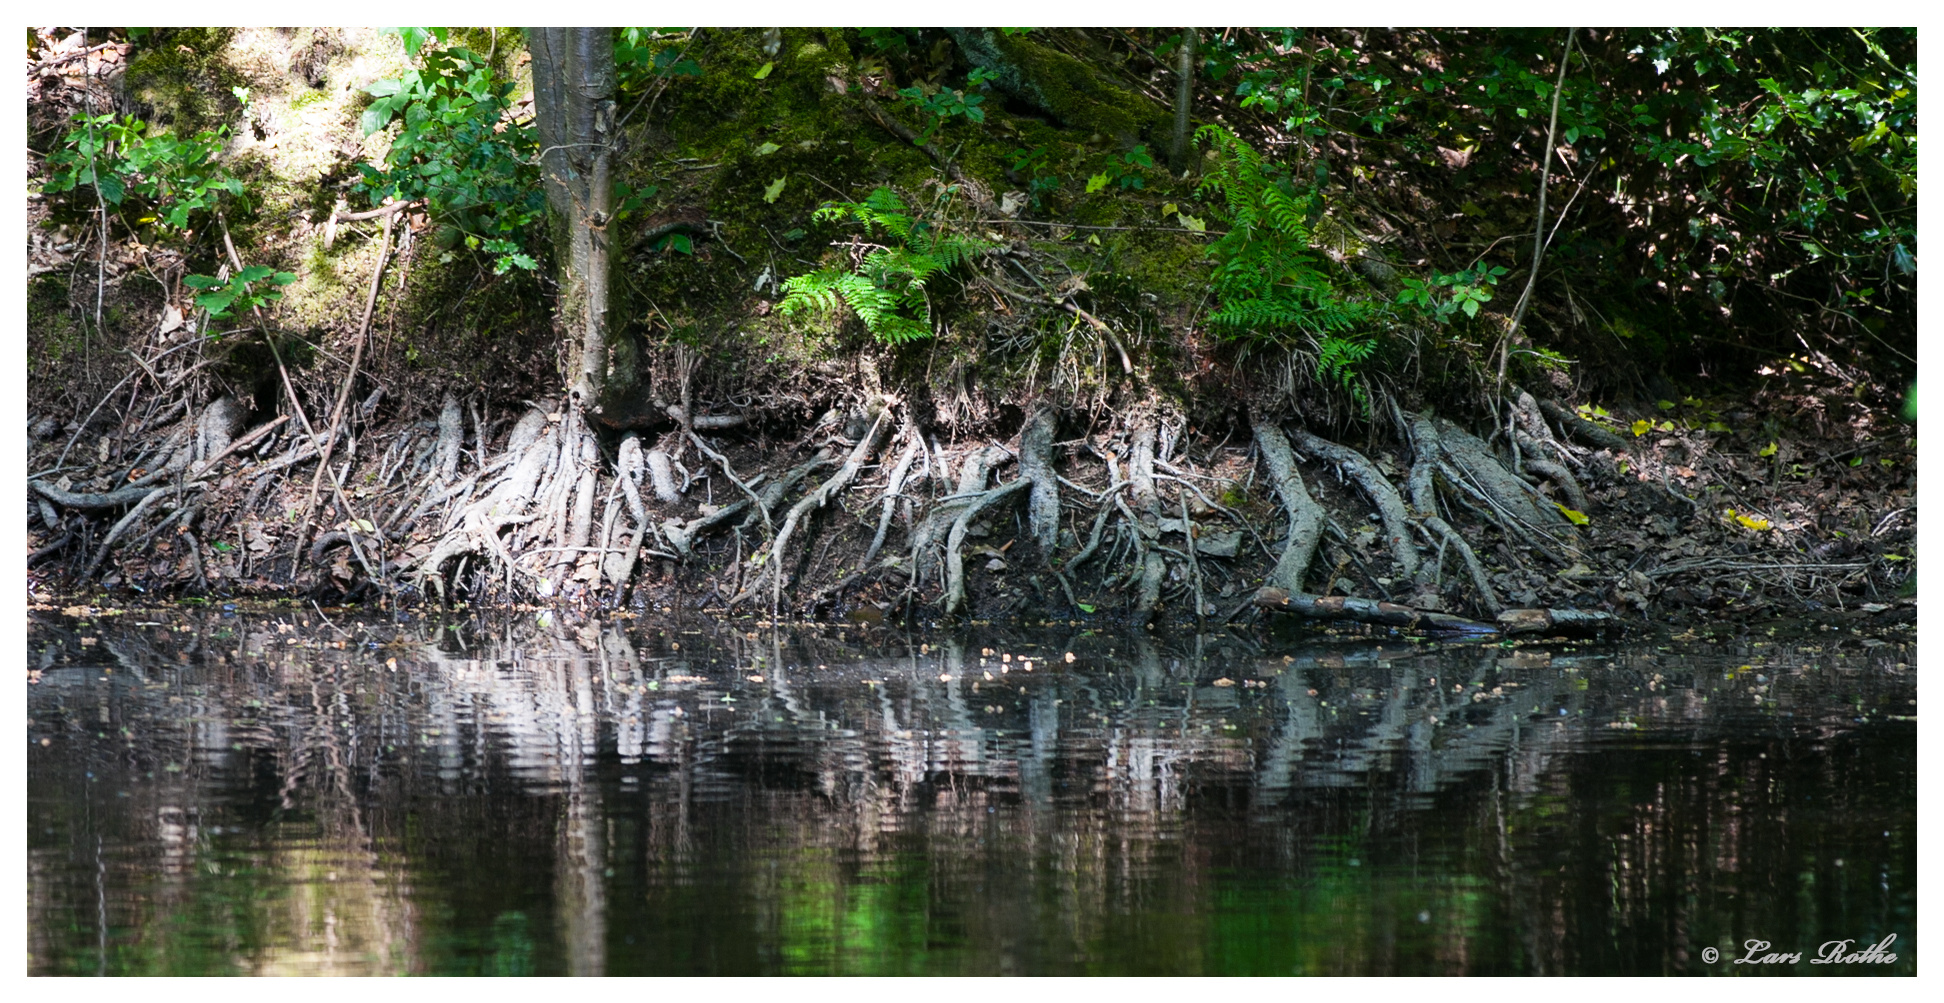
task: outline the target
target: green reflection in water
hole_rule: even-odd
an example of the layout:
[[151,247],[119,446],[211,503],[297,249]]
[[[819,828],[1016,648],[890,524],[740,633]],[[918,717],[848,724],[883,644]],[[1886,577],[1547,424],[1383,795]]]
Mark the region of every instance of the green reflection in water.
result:
[[[586,624],[548,632],[371,625],[371,648],[302,650],[275,624],[209,620],[158,631],[100,629],[98,646],[44,625],[30,641],[44,673],[29,690],[29,952],[35,974],[683,974],[1075,974],[1630,973],[1767,974],[1699,960],[1754,936],[1809,953],[1824,939],[1898,937],[1899,973],[1915,971],[1914,683],[1907,650],[1762,647],[1701,651],[1326,646],[1265,654],[1249,638],[945,638],[925,653],[823,636],[621,631]],[[1036,661],[1033,675],[980,652],[1008,646]]]

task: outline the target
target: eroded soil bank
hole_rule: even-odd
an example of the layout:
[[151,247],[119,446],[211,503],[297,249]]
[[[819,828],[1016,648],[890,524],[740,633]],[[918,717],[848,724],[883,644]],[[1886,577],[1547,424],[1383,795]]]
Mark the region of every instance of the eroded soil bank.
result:
[[[165,46],[49,31],[32,73],[30,145],[53,150],[77,111],[134,110],[180,131],[233,124],[220,156],[252,195],[165,247],[106,225],[98,204],[29,192],[28,576],[39,600],[113,606],[156,595],[393,607],[511,603],[773,620],[907,624],[975,620],[1229,623],[1279,608],[1379,630],[1538,633],[1834,614],[1907,624],[1915,602],[1915,423],[1899,415],[1904,370],[1834,338],[1800,348],[1667,348],[1693,318],[1631,314],[1541,285],[1534,310],[1558,348],[1517,348],[1500,303],[1453,325],[1396,310],[1404,248],[1431,261],[1455,202],[1523,231],[1530,181],[1402,172],[1382,186],[1316,181],[1302,223],[1305,268],[1374,320],[1351,340],[1219,328],[1206,311],[1219,241],[1245,228],[1233,196],[1203,179],[1285,169],[1232,136],[1187,174],[1137,167],[1120,139],[994,101],[989,128],[957,122],[927,145],[878,60],[843,52],[844,29],[705,33],[707,74],[667,88],[664,115],[637,122],[626,183],[660,193],[627,223],[616,272],[628,309],[612,372],[630,372],[629,393],[590,408],[563,404],[552,289],[542,272],[497,272],[462,241],[463,226],[412,200],[364,210],[339,198],[391,140],[358,128],[370,84],[412,65],[395,37],[368,30],[177,31]],[[886,230],[831,223],[828,208],[900,199],[908,232],[949,233],[963,252],[926,292],[923,337],[890,344],[854,310],[785,317],[787,280],[860,263]],[[199,311],[187,277],[247,261],[294,276],[276,309],[221,322]],[[1015,144],[1043,149],[1077,180],[1109,156],[1123,182],[1084,186],[1004,166]],[[482,33],[475,47],[510,80],[523,79],[511,36]],[[1198,116],[1241,122],[1227,98],[1204,94]],[[1307,154],[1356,159],[1348,133]],[[1650,343],[1696,372],[1630,357]],[[694,34],[654,42],[676,54]]]

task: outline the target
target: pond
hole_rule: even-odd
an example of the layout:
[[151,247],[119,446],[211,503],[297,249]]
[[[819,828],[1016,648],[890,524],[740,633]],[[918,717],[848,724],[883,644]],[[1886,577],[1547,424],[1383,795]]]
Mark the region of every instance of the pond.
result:
[[[548,610],[494,619],[368,618],[310,607],[238,613],[223,608],[35,613],[28,633],[28,966],[34,974],[1914,974],[1917,853],[1915,647],[1836,632],[1596,643],[1460,644],[1340,637],[1279,626],[1210,634],[1125,633],[1066,623],[909,636],[869,623],[769,629],[755,622],[595,621]],[[1847,961],[1813,963],[1836,941]]]

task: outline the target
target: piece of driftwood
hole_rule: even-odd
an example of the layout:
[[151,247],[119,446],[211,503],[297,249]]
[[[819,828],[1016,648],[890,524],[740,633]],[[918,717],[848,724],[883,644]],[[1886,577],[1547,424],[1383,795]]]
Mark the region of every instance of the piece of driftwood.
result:
[[1347,596],[1320,596],[1291,592],[1275,587],[1266,587],[1258,591],[1254,601],[1257,607],[1320,619],[1346,620],[1443,634],[1493,635],[1501,633],[1500,626],[1444,613],[1424,610],[1388,602]]
[[1356,597],[1320,596],[1290,592],[1274,587],[1259,589],[1253,604],[1261,608],[1320,619],[1346,620],[1434,633],[1478,636],[1502,634],[1509,635],[1542,633],[1586,636],[1614,629],[1620,625],[1619,619],[1608,612],[1559,609],[1511,609],[1499,613],[1495,624],[1397,604]]
[[1619,627],[1619,619],[1612,614],[1602,611],[1588,611],[1564,609],[1510,609],[1498,614],[1497,620],[1504,633],[1511,635],[1535,633],[1578,635],[1591,635]]

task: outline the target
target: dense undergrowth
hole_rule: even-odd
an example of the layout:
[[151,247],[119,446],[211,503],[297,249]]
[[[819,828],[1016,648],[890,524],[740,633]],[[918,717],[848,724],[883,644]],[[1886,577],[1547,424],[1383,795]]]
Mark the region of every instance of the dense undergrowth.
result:
[[1897,414],[1914,376],[1914,32],[1350,31],[1200,33],[1181,174],[1168,169],[1178,32],[876,29],[624,30],[617,34],[618,112],[610,398],[585,418],[562,404],[556,274],[519,30],[139,31],[77,38],[50,28],[32,73],[29,318],[36,569],[122,586],[678,601],[803,612],[1001,613],[1043,609],[1234,617],[1262,584],[1481,616],[1522,608],[1639,613],[1653,605],[1891,602],[1914,564],[1914,429]]

